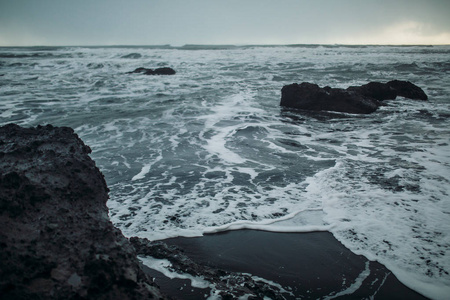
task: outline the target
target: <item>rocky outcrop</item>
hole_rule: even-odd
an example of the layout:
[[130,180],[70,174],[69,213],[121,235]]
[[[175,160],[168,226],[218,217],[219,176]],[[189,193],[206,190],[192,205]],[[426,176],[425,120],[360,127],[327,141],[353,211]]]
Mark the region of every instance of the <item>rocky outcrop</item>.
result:
[[316,111],[332,111],[359,114],[367,114],[375,111],[382,105],[382,101],[396,99],[397,96],[418,100],[427,100],[427,96],[422,89],[408,81],[401,81],[395,80],[385,83],[373,82],[360,86],[352,86],[346,89],[326,87],[322,88],[315,84],[305,82],[300,84],[295,84],[287,85],[282,88],[282,93],[280,105],[287,107]]
[[2,299],[154,299],[163,298],[158,289],[141,269],[134,249],[120,231],[113,226],[108,217],[106,202],[108,198],[108,190],[103,176],[88,155],[91,151],[70,128],[49,126],[32,128],[22,128],[16,125],[7,125],[0,128],[0,292]]
[[317,84],[305,83],[287,85],[282,88],[281,106],[316,111],[331,111],[352,113],[359,114],[365,114],[374,112],[380,105],[379,101],[370,97],[367,97],[359,93],[342,89],[326,87],[320,88]]
[[172,75],[176,74],[176,71],[174,69],[167,67],[160,68],[154,69],[141,68],[143,67],[139,68],[138,68],[133,71],[126,73],[129,74],[138,73],[146,75]]
[[375,82],[371,82],[367,84],[360,86],[353,86],[346,89],[349,91],[354,91],[359,93],[365,96],[373,98],[381,101],[386,100],[394,100],[398,96],[407,98],[415,100],[427,100],[428,98],[424,91],[419,87],[408,81],[393,80],[386,83]]

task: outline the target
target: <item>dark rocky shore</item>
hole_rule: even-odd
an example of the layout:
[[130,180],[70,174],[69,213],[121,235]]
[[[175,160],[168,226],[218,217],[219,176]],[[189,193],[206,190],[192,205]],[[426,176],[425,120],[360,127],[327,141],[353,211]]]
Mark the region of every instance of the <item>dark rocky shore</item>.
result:
[[282,88],[282,92],[280,105],[287,107],[315,111],[331,111],[358,114],[368,114],[377,110],[380,106],[384,105],[383,100],[394,100],[398,96],[416,100],[428,100],[427,96],[421,88],[408,81],[393,80],[386,83],[373,82],[360,86],[352,86],[346,89],[326,87],[321,88],[316,84],[305,82],[298,84],[287,85]]
[[[367,266],[367,260],[350,252],[328,233],[300,234],[284,234],[244,231],[213,235],[197,238],[179,238],[155,242],[138,238],[127,239],[109,220],[107,206],[108,190],[103,176],[89,155],[91,149],[82,142],[71,128],[47,126],[24,128],[11,124],[0,128],[0,299],[169,299],[165,294],[176,299],[200,299],[210,292],[224,299],[236,299],[244,295],[251,299],[294,299],[299,296],[308,299],[338,294],[343,278],[355,279]],[[370,262],[370,274],[361,287],[349,296],[366,297],[378,294],[381,299],[419,299],[423,297],[405,287],[382,265]],[[139,262],[137,254],[170,261],[172,272],[199,277],[212,284],[208,291],[189,287],[183,290],[186,280],[168,279],[156,271],[145,267]],[[278,282],[290,289],[286,290],[279,285],[260,278]],[[161,290],[155,283],[162,285]]]
[[0,293],[3,299],[167,299],[144,271],[136,255],[150,255],[156,258],[170,260],[173,271],[202,277],[214,285],[216,293],[226,300],[249,294],[250,299],[261,299],[266,296],[272,299],[283,299],[280,290],[260,281],[256,281],[250,276],[222,270],[195,262],[184,254],[181,249],[162,243],[136,238],[126,239],[119,229],[115,228],[109,219],[107,206],[108,190],[103,176],[89,155],[91,149],[68,127],[39,126],[35,128],[24,128],[11,124],[0,128],[0,279]]
[[129,242],[109,220],[106,202],[108,198],[108,190],[103,176],[88,155],[91,151],[70,128],[47,126],[27,129],[14,125],[7,125],[0,128],[0,287],[1,299],[160,299],[164,298],[150,278],[142,271],[134,249]]

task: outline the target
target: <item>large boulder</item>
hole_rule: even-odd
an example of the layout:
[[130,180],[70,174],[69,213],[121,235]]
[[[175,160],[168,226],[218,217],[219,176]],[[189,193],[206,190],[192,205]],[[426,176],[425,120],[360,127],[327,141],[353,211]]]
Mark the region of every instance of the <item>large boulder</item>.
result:
[[282,88],[282,92],[280,105],[293,108],[317,111],[331,111],[361,114],[365,114],[373,112],[381,105],[383,100],[393,100],[398,96],[418,100],[427,100],[427,96],[421,88],[407,81],[392,80],[386,83],[373,82],[360,86],[352,86],[346,89],[332,88],[328,87],[320,88],[318,85],[305,82],[300,84],[295,84],[287,85]]
[[31,128],[22,128],[13,124],[0,127],[0,292],[2,299],[155,299],[162,298],[158,289],[141,269],[134,249],[120,231],[113,226],[108,217],[106,202],[108,198],[108,190],[103,176],[88,155],[91,151],[70,128],[64,127],[58,128],[50,126]]
[[129,74],[138,73],[146,75],[172,75],[176,74],[176,71],[174,69],[167,67],[160,68],[154,69],[149,69],[141,67],[136,69],[133,71],[127,73]]
[[359,114],[367,114],[375,111],[380,105],[379,101],[370,97],[367,97],[359,93],[342,89],[326,87],[322,88],[315,84],[304,82],[305,83],[287,85],[282,88],[281,106],[316,111],[331,111],[352,113]]

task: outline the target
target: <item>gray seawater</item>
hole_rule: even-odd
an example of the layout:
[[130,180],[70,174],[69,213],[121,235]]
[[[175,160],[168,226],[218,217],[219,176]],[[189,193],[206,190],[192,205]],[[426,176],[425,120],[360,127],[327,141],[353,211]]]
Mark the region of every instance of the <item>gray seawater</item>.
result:
[[[127,235],[159,239],[178,236],[199,236],[206,232],[250,228],[287,232],[329,231],[353,252],[383,263],[406,285],[431,298],[444,299],[450,292],[450,46],[423,47],[291,45],[279,46],[90,47],[56,47],[0,48],[0,126],[12,122],[25,126],[48,124],[72,127],[93,151],[91,155],[104,175],[111,190],[108,204],[112,221]],[[370,115],[313,113],[284,109],[279,106],[281,87],[286,84],[305,81],[342,88],[374,81],[386,82],[393,79],[408,80],[423,88],[430,98],[427,102],[398,99]],[[125,73],[139,67],[155,68],[164,66],[173,67],[178,73],[173,76],[148,76]]]

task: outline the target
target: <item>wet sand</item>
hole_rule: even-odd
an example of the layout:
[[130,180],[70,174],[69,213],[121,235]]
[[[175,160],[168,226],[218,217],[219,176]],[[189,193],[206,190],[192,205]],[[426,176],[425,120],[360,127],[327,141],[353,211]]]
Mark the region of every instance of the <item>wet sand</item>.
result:
[[[404,285],[387,269],[382,265],[376,262],[371,262],[362,256],[356,255],[347,249],[328,232],[296,233],[279,233],[249,230],[239,230],[193,238],[176,238],[164,240],[168,244],[177,246],[184,250],[185,254],[199,263],[233,272],[248,273],[279,284],[292,293],[287,299],[318,299],[322,298],[335,299],[360,299],[374,297],[373,299],[427,299]],[[166,294],[177,299],[202,299],[210,293],[204,289],[191,288],[188,280],[170,279],[160,273],[153,270],[147,269],[148,273],[154,277],[156,282]]]

